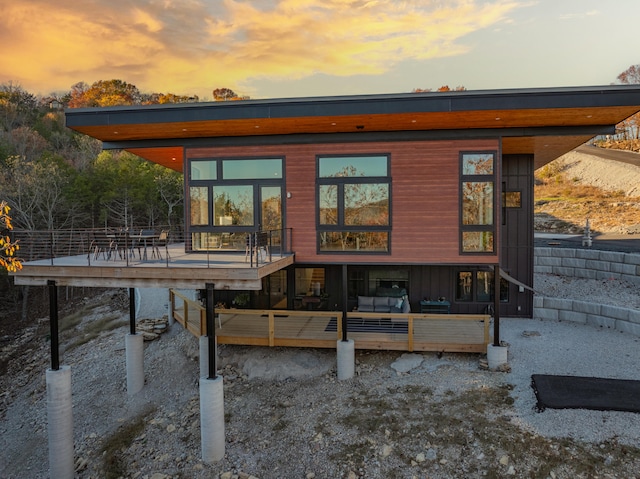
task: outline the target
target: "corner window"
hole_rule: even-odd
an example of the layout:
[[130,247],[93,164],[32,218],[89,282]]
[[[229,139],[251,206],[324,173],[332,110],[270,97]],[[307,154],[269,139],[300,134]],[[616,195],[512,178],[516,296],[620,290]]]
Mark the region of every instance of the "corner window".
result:
[[460,156],[461,162],[460,204],[461,232],[461,253],[494,253],[495,221],[494,215],[495,207],[495,160],[496,154],[492,152],[462,152]]
[[325,156],[317,158],[317,200],[318,248],[320,252],[340,252],[385,253],[389,251],[391,219],[390,214],[391,182],[389,175],[389,156]]

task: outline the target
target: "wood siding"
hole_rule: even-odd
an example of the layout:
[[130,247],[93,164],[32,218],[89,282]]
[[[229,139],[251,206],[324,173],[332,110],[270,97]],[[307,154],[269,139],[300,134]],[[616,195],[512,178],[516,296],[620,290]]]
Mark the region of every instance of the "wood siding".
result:
[[[285,215],[285,226],[292,229],[292,241],[297,263],[330,263],[425,264],[474,264],[496,263],[498,255],[459,255],[459,151],[498,150],[498,140],[452,140],[447,141],[351,143],[198,148],[188,149],[188,158],[253,157],[281,156],[285,158],[285,189],[292,196],[286,200]],[[391,154],[392,221],[390,254],[338,254],[318,253],[316,227],[316,156],[336,154]],[[496,252],[499,241],[496,237]]]

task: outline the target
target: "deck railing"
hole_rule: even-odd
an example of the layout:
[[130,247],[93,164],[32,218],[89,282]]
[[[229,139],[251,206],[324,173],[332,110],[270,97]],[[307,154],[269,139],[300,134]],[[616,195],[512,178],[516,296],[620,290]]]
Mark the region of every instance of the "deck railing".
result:
[[[401,313],[364,313],[355,311],[347,313],[347,337],[354,340],[356,349],[398,350],[407,351],[466,352],[484,353],[490,341],[490,315],[474,315]],[[342,313],[338,311],[313,311],[220,309],[216,311],[215,325],[218,344],[233,344],[242,345],[335,348],[336,342],[342,338]],[[197,337],[206,334],[206,310],[199,302],[192,300],[174,290],[170,290],[171,310],[174,319]]]
[[[83,258],[82,264],[89,266],[99,265],[103,267],[111,263],[119,267],[135,266],[145,262],[165,263],[168,267],[174,260],[175,253],[181,254],[181,261],[184,260],[185,235],[183,231],[166,227],[159,226],[152,228],[132,228],[128,229],[108,228],[86,229],[34,230],[15,229],[11,232],[12,240],[19,243],[18,257],[23,262],[47,260],[51,266],[60,264],[60,260],[72,257]],[[243,233],[247,238],[247,251],[240,251],[236,249],[193,252],[197,255],[215,258],[217,254],[244,254],[249,267],[259,266],[260,261],[271,261],[274,256],[282,256],[291,253],[291,229],[275,230]],[[261,258],[252,253],[260,254],[262,250],[256,247],[255,238],[259,238],[261,247],[268,252],[268,258]]]

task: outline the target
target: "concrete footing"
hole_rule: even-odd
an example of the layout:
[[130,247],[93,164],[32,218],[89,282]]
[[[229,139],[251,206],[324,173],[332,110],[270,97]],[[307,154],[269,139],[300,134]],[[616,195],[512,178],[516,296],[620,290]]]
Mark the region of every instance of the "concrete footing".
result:
[[224,458],[225,450],[224,400],[223,383],[223,377],[218,375],[215,379],[211,379],[201,376],[199,385],[200,399],[201,448],[203,462],[210,464],[219,461]]
[[346,341],[338,340],[337,343],[337,376],[339,380],[344,380],[352,378],[355,374],[355,341],[351,339]]
[[127,385],[127,392],[129,396],[136,394],[144,387],[144,337],[141,333],[133,334],[128,333],[125,338],[126,365]]
[[508,363],[508,346],[496,346],[493,344],[489,344],[487,347],[487,360],[489,369],[497,369],[502,366]]
[[71,370],[69,366],[62,366],[57,370],[46,370],[46,379],[47,408],[48,426],[48,441],[49,455],[50,477],[60,479],[74,479],[74,453],[71,380]]

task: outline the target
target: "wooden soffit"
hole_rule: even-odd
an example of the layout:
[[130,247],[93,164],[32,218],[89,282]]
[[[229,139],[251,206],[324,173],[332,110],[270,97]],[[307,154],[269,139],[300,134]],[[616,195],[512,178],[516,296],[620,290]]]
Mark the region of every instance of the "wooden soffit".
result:
[[503,138],[503,153],[534,154],[536,165],[540,166],[573,149],[598,134],[613,133],[616,125],[640,110],[640,86],[617,86],[599,87],[449,92],[262,100],[66,110],[67,127],[105,142],[105,148],[121,148],[154,162],[181,172],[184,147],[197,145],[204,141],[238,145],[295,141],[299,142],[372,141],[387,134],[398,134],[397,139],[432,138],[443,136],[461,138],[489,136]]

